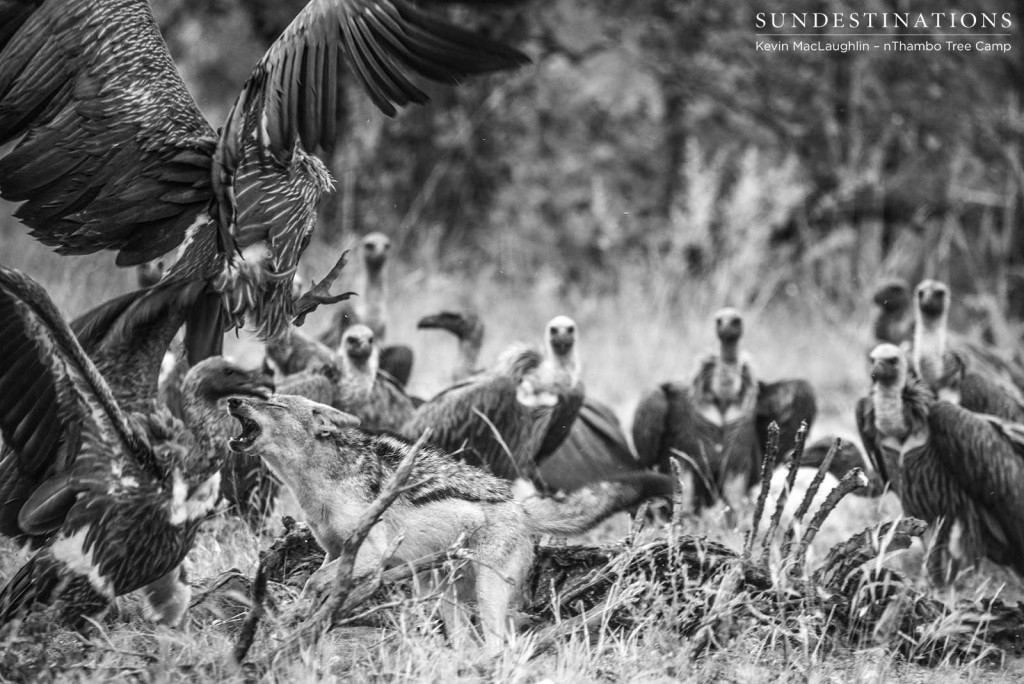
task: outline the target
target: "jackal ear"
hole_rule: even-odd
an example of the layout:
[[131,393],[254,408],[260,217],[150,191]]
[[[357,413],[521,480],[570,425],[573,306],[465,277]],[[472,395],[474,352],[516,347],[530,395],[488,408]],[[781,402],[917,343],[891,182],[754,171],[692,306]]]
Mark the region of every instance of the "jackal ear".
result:
[[356,416],[333,409],[327,408],[327,410],[321,409],[314,411],[314,431],[318,437],[324,437],[336,434],[344,429],[354,427],[360,425],[360,420]]

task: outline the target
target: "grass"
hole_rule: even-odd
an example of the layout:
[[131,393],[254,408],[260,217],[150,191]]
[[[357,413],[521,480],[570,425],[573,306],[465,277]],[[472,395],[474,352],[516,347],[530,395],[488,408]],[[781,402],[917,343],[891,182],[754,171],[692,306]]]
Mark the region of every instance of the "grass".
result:
[[[535,654],[536,635],[524,631],[498,660],[484,660],[474,648],[452,648],[427,618],[431,606],[409,605],[388,629],[347,629],[331,634],[320,649],[277,664],[267,678],[277,681],[496,681],[521,682],[796,681],[806,682],[889,681],[914,682],[1019,681],[1024,668],[1014,659],[999,666],[946,664],[932,669],[908,665],[881,648],[837,652],[785,647],[777,634],[742,624],[720,650],[698,657],[691,642],[679,639],[669,623],[651,619],[626,632],[574,634],[552,653]],[[418,317],[445,308],[473,308],[484,315],[488,330],[482,361],[492,360],[512,340],[538,342],[544,322],[558,313],[571,314],[579,323],[587,391],[611,404],[627,426],[641,393],[661,380],[687,376],[714,339],[709,317],[728,297],[685,279],[664,278],[674,270],[657,263],[623,263],[619,292],[601,297],[576,290],[563,291],[554,273],[539,271],[529,282],[494,271],[462,276],[440,270],[433,259],[396,267],[392,279],[390,340],[411,344],[417,358],[410,390],[426,397],[444,385],[454,360],[454,342],[442,333],[415,330]],[[854,436],[853,401],[867,387],[865,353],[870,344],[867,307],[838,321],[816,306],[817,296],[794,285],[766,306],[748,312],[744,342],[764,379],[803,376],[817,387],[821,415],[810,438],[829,433]],[[129,596],[86,649],[65,631],[55,637],[67,650],[66,663],[38,644],[39,659],[23,663],[52,666],[59,680],[84,681],[128,675],[143,681],[235,681],[242,676],[225,665],[233,635],[218,618],[194,616],[182,630],[167,630],[144,621],[137,600]],[[0,231],[0,262],[23,269],[43,283],[69,318],[133,286],[133,273],[114,269],[109,255],[70,259],[58,258],[16,229]],[[208,578],[233,568],[251,576],[269,539],[256,537],[237,521],[217,518],[205,526],[190,557],[192,579]],[[841,503],[811,548],[810,564],[820,561],[829,547],[872,523],[899,515],[899,503],[891,495],[877,502],[850,498]],[[750,520],[749,501],[739,508],[739,528],[730,528],[719,506],[688,522],[688,533],[705,534],[738,550]],[[1006,582],[1009,597],[1020,595],[1019,581],[988,567],[962,589],[973,592],[987,577],[990,594]],[[249,364],[260,361],[260,346],[244,335],[228,338],[228,352]],[[619,515],[586,537],[599,542],[622,538],[628,530],[628,519]],[[307,275],[325,273],[336,253],[333,249],[308,250]],[[0,578],[6,578],[24,558],[16,552],[0,554]],[[916,573],[921,551],[906,551],[897,562]],[[276,635],[264,631],[254,647],[254,657],[270,648]],[[311,317],[308,326],[322,328],[327,318],[322,314]],[[796,490],[805,488],[811,474],[801,472]],[[343,288],[357,288],[354,268]],[[284,500],[281,509],[294,513],[294,505]],[[791,511],[800,500],[794,495],[786,508]]]

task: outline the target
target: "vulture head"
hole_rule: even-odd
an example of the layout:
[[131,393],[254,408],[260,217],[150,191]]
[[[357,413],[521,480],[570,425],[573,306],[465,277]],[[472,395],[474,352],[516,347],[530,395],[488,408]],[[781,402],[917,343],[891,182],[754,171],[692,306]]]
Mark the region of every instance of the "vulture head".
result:
[[346,329],[337,352],[354,361],[364,362],[371,356],[375,346],[375,339],[373,331],[367,326],[358,323]]
[[910,288],[908,283],[899,277],[884,281],[875,291],[872,298],[875,305],[888,313],[899,313],[907,311],[910,306]]
[[361,246],[364,263],[369,271],[380,271],[384,266],[387,260],[387,256],[391,246],[391,241],[389,237],[380,232],[374,232],[367,235],[362,239]]
[[876,346],[870,353],[872,382],[883,387],[900,389],[906,384],[908,375],[909,363],[904,351],[896,345],[886,343]]
[[730,307],[725,307],[716,312],[715,317],[716,334],[719,340],[724,344],[734,344],[740,339],[743,333],[743,323],[742,316],[737,309]]
[[577,332],[575,321],[567,316],[561,315],[549,320],[546,329],[546,340],[553,357],[561,359],[571,355],[575,348]]
[[950,299],[948,286],[938,280],[923,280],[917,287],[915,293],[918,310],[925,321],[933,321],[943,318],[947,313]]

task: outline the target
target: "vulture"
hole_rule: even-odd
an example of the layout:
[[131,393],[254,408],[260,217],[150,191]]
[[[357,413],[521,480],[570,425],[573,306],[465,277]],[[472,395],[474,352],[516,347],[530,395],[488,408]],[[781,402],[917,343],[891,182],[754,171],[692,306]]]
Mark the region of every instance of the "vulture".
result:
[[443,330],[455,335],[458,345],[456,362],[452,372],[452,381],[459,382],[481,371],[478,362],[484,339],[485,327],[479,316],[472,312],[443,311],[436,314],[425,316],[418,321],[417,328]]
[[17,271],[0,266],[0,431],[4,444],[0,459],[0,533],[34,547],[35,552],[0,591],[0,625],[36,609],[57,604],[60,620],[74,627],[108,607],[115,597],[141,589],[156,621],[177,625],[189,603],[189,587],[180,565],[191,548],[199,523],[212,512],[218,496],[219,470],[228,446],[210,437],[222,411],[218,400],[233,394],[266,398],[272,393],[263,376],[250,373],[218,357],[207,359],[190,371],[184,383],[185,425],[152,405],[139,412],[122,405],[41,286]]
[[[360,339],[368,339],[373,348],[370,355],[363,362],[366,368],[372,368],[371,375],[374,379],[371,393],[364,401],[356,403],[345,401],[345,411],[360,418],[362,426],[395,431],[399,430],[411,416],[414,408],[423,402],[407,394],[402,383],[380,367],[381,350],[371,329],[367,326],[359,324],[357,334]],[[316,398],[315,393],[331,392],[329,382],[309,377],[331,372],[336,360],[336,354],[322,343],[311,338],[293,327],[287,338],[267,345],[268,359],[280,369],[299,368],[295,372],[287,376],[292,383],[304,382],[305,389],[293,392],[329,405],[339,406],[338,401],[328,401]],[[348,357],[348,350],[344,348],[345,333],[342,337],[343,345],[338,352],[344,357]]]
[[950,302],[949,288],[943,283],[935,280],[923,280],[915,290],[914,325],[912,352],[910,361],[912,370],[940,399],[961,405],[969,411],[992,415],[1014,422],[1024,422],[1024,393],[1013,383],[1012,376],[987,363],[978,356],[967,350],[961,351],[951,349],[948,340],[948,321]]
[[388,254],[391,248],[391,240],[384,233],[374,232],[363,237],[360,244],[363,266],[363,283],[359,290],[359,299],[342,302],[334,307],[330,324],[318,340],[330,348],[336,348],[344,331],[351,325],[359,323],[366,325],[372,330],[381,347],[380,368],[387,372],[404,388],[411,374],[414,352],[406,345],[384,345],[387,333],[388,280],[387,275]]
[[[339,354],[326,362],[317,364],[300,373],[285,377],[277,383],[276,392],[283,395],[298,395],[349,412],[367,401],[374,384],[375,369],[371,358],[374,352],[373,334],[367,326],[357,325],[348,329],[342,337]],[[241,515],[252,528],[258,530],[271,510],[281,485],[258,456],[247,453],[239,453],[227,462],[222,470],[221,493],[233,511]]]
[[[876,342],[912,347],[916,329],[915,318],[920,315],[920,297],[928,298],[932,303],[924,306],[937,309],[928,318],[936,319],[941,318],[943,322],[942,335],[950,350],[971,369],[997,379],[1000,385],[1012,384],[1020,392],[1024,392],[1024,367],[1017,358],[1011,358],[994,347],[980,343],[948,331],[948,311],[944,312],[950,304],[948,287],[937,281],[925,281],[920,284],[916,293],[912,293],[910,286],[906,281],[898,278],[885,281],[875,292],[873,299],[878,308],[874,322],[874,333]],[[942,296],[945,300],[939,308],[938,289],[945,291]],[[915,294],[919,301],[915,306]]]
[[556,316],[545,327],[545,350],[543,354],[524,346],[516,345],[503,352],[494,368],[454,383],[420,406],[401,431],[404,436],[417,438],[429,427],[431,443],[471,464],[487,469],[494,474],[507,480],[524,479],[543,487],[537,466],[555,451],[566,438],[580,409],[583,399],[583,387],[580,381],[576,323],[568,316]]
[[[539,465],[538,475],[544,488],[553,491],[571,491],[587,483],[641,470],[616,415],[611,408],[590,396],[586,395],[568,436],[552,455]],[[452,333],[458,340],[458,352],[452,378],[457,382],[478,372],[477,364],[484,334],[484,324],[475,313],[443,311],[420,319],[416,327],[422,329],[441,329]]]
[[906,514],[923,519],[931,525],[932,549],[927,562],[930,576],[937,584],[948,584],[962,568],[984,556],[1024,574],[1024,502],[1019,494],[1024,486],[1024,428],[994,416],[979,414],[938,398],[911,370],[905,351],[891,344],[880,344],[870,353],[872,386],[870,396],[858,400],[856,418],[864,447],[879,477],[899,496]]
[[20,204],[16,214],[38,240],[68,255],[117,250],[119,266],[139,265],[181,246],[176,262],[150,294],[159,297],[184,282],[203,285],[174,292],[189,315],[185,346],[191,363],[219,352],[225,328],[249,324],[264,339],[271,339],[318,304],[339,301],[318,287],[296,302],[290,285],[299,259],[312,237],[319,200],[334,184],[315,151],[333,149],[346,99],[342,81],[345,66],[372,101],[388,117],[401,107],[429,99],[408,77],[410,72],[438,82],[457,83],[468,76],[513,68],[529,60],[520,52],[442,21],[403,0],[311,0],[258,62],[218,131],[205,120],[174,65],[147,0],[18,0],[0,3],[0,146],[18,141],[0,157],[0,197]]
[[904,279],[894,278],[885,281],[877,287],[873,295],[873,302],[877,308],[873,324],[873,330],[876,341],[880,343],[890,343],[898,346],[910,341],[913,335],[913,319],[910,287]]
[[693,382],[668,381],[643,396],[634,413],[633,437],[641,466],[670,472],[670,459],[682,455],[682,464],[694,477],[694,507],[698,512],[722,497],[727,480],[739,477],[748,490],[757,483],[768,427],[774,421],[780,426],[780,446],[791,447],[801,423],[812,424],[816,413],[816,402],[812,388],[803,380],[786,380],[770,383],[758,382],[748,356],[740,348],[744,320],[738,310],[726,307],[715,314],[715,327],[720,349],[700,360]]
[[338,354],[327,363],[316,365],[302,372],[285,377],[278,385],[278,394],[299,395],[349,413],[368,401],[375,382],[377,371],[377,351],[375,347],[373,332],[366,325],[353,325],[342,335]]

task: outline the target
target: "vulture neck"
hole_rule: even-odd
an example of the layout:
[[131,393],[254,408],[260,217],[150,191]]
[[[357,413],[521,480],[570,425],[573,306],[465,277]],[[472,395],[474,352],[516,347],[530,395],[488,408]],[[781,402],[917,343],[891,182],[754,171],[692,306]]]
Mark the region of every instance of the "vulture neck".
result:
[[379,362],[379,349],[375,347],[368,358],[356,359],[347,355],[343,356],[342,368],[345,379],[339,389],[339,399],[342,405],[354,407],[363,403],[369,398],[376,378]]
[[557,354],[549,346],[548,353],[549,351],[547,364],[553,370],[557,380],[561,380],[565,382],[567,386],[573,386],[578,383],[580,376],[580,367],[578,351],[578,345],[574,344],[569,352],[561,355]]
[[475,373],[478,367],[478,360],[482,345],[482,341],[479,335],[470,334],[466,336],[460,336],[458,343],[458,351],[455,369],[453,372],[453,380],[458,381],[470,376]]
[[945,375],[945,358],[947,343],[947,311],[935,318],[926,318],[918,311],[914,334],[913,357],[914,370],[917,374],[927,385],[933,389],[937,388]]
[[875,409],[875,427],[879,433],[886,437],[893,437],[900,441],[905,440],[910,433],[910,424],[904,411],[903,394],[906,381],[905,377],[900,381],[890,384],[875,382],[871,389],[871,402]]
[[740,359],[739,340],[721,340],[721,344],[719,358],[713,369],[711,381],[711,388],[713,396],[722,404],[730,404],[739,401],[742,390],[743,373]]
[[363,310],[360,314],[360,322],[368,326],[374,333],[379,344],[384,342],[386,331],[387,307],[387,288],[385,274],[385,263],[374,265],[366,265],[364,288],[365,293],[361,301]]
[[183,393],[182,420],[195,438],[195,454],[193,458],[194,467],[190,467],[185,476],[193,483],[204,481],[214,472],[218,471],[227,453],[227,443],[215,438],[219,433],[218,424],[221,419],[226,418],[226,410],[220,403],[221,397],[208,394],[186,386]]

